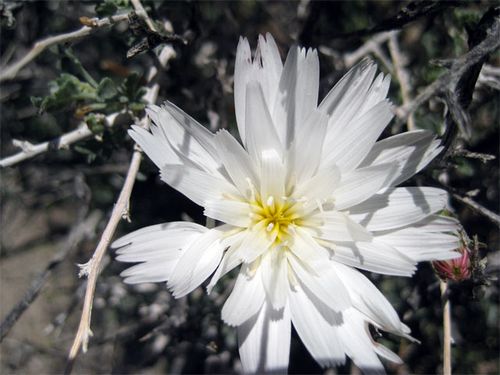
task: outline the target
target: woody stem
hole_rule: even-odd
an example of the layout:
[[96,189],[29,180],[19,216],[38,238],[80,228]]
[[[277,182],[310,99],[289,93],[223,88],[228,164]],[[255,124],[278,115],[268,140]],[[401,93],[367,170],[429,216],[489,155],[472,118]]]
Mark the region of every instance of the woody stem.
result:
[[448,285],[446,281],[440,280],[440,287],[443,304],[443,375],[451,375],[451,323],[450,312],[451,308],[449,299],[447,295]]

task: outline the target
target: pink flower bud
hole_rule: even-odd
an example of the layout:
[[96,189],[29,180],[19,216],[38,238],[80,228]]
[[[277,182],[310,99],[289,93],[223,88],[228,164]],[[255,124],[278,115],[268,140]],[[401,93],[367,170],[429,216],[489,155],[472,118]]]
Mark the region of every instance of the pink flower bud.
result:
[[434,268],[436,272],[441,279],[446,280],[461,281],[469,279],[471,275],[471,265],[470,260],[469,251],[465,246],[459,249],[460,256],[456,258],[450,260],[440,261],[436,261],[432,262]]

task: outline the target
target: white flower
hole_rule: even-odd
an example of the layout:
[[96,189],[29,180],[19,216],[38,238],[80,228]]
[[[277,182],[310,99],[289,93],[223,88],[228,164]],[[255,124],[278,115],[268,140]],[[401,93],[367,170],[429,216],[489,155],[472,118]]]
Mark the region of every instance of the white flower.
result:
[[359,368],[384,371],[378,355],[396,363],[401,361],[397,355],[373,340],[367,325],[409,338],[409,331],[387,300],[357,268],[386,275],[411,276],[418,261],[455,258],[459,240],[454,234],[458,224],[454,219],[437,215],[446,206],[447,196],[444,191],[429,187],[394,187],[422,169],[441,149],[439,141],[428,131],[418,130],[376,141],[393,116],[387,96],[390,79],[381,73],[375,78],[377,67],[367,60],[350,70],[318,105],[319,63],[316,51],[292,47],[283,65],[274,38],[259,36],[259,44],[253,60],[247,39],[240,39],[236,58],[234,91],[237,125],[243,146],[225,129],[213,134],[171,103],[147,108],[153,124],[150,132],[134,126],[130,135],[159,168],[164,181],[204,208],[205,215],[224,223],[212,230],[190,222],[165,223],[141,229],[116,241],[120,262],[141,262],[123,272],[127,283],[166,281],[175,298],[186,295],[211,276],[208,291],[230,270],[240,267],[236,283],[222,310],[222,319],[228,324],[237,327],[241,360],[245,372],[281,371],[288,367],[292,323],[306,348],[321,366],[331,366],[344,363],[347,354]]

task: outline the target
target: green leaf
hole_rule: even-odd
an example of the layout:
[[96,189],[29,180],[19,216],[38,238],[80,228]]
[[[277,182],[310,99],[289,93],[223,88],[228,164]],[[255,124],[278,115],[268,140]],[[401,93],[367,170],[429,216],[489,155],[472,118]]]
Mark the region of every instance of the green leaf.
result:
[[128,108],[135,112],[141,112],[144,108],[143,99],[146,89],[142,85],[142,77],[138,74],[134,72],[125,79],[119,87],[118,90],[121,95],[118,97],[118,101],[123,104],[128,104]]
[[140,80],[141,78],[138,73],[133,72],[133,73],[128,76],[123,82],[121,86],[121,90],[120,90],[131,102],[137,95],[138,90],[139,92],[140,86]]
[[134,102],[129,104],[129,109],[133,111],[134,112],[141,112],[145,107],[145,103],[142,103]]
[[87,124],[89,128],[94,135],[102,135],[105,129],[105,119],[103,115],[97,115],[93,113],[89,113],[85,118],[85,121]]
[[97,94],[101,99],[105,101],[106,100],[112,99],[118,92],[116,87],[114,83],[110,78],[106,77],[102,79],[98,85],[97,90]]
[[48,83],[50,95],[43,98],[33,98],[32,103],[39,108],[39,112],[42,113],[46,111],[60,110],[76,102],[88,100],[97,100],[96,90],[88,83],[80,81],[78,78],[70,74],[63,73],[55,80]]
[[99,85],[97,83],[94,79],[85,68],[81,62],[78,58],[73,52],[71,47],[66,47],[68,48],[63,48],[63,53],[66,58],[69,59],[76,69],[86,81],[88,83],[94,88],[95,88]]

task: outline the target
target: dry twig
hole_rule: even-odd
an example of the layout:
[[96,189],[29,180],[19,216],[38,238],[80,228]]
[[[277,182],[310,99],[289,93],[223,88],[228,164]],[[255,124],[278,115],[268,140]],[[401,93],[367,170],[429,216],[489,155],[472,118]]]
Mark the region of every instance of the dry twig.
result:
[[[21,151],[15,154],[0,160],[0,168],[8,167],[41,154],[50,150],[63,149],[67,148],[72,144],[91,137],[93,133],[88,127],[86,123],[82,122],[76,129],[62,135],[50,141],[43,142],[38,144],[32,144],[27,141],[13,140],[13,144],[21,149]],[[113,124],[114,120],[118,114],[114,113],[106,117],[106,122],[109,124]]]
[[46,49],[54,45],[65,43],[76,40],[89,35],[99,29],[127,19],[129,15],[125,14],[99,19],[90,19],[82,17],[82,22],[86,25],[75,31],[54,36],[36,42],[29,52],[22,58],[18,61],[8,66],[1,69],[0,82],[8,80],[14,79],[19,71],[33,60]]
[[365,56],[371,53],[381,61],[386,67],[389,71],[393,71],[393,67],[390,61],[382,50],[381,45],[388,41],[392,33],[390,32],[386,32],[377,34],[367,40],[364,44],[354,51],[350,53],[346,53],[344,56],[344,60],[346,67],[353,66],[356,62],[360,60]]
[[91,315],[94,293],[102,259],[110,243],[115,230],[125,211],[128,204],[129,199],[139,168],[141,160],[141,151],[137,149],[133,153],[126,179],[108,222],[95,251],[91,259],[82,267],[82,273],[88,275],[88,279],[83,308],[78,330],[69,354],[67,366],[65,372],[70,373],[75,359],[81,347],[86,352],[89,338],[92,334],[90,327]]
[[459,148],[455,148],[457,149],[452,150],[451,156],[460,156],[471,159],[477,159],[481,161],[482,163],[486,163],[488,162],[496,159],[496,156],[490,154],[474,152],[469,151],[465,149]]
[[450,302],[448,296],[448,286],[447,281],[439,280],[443,306],[443,375],[451,375],[451,315],[451,311]]
[[432,15],[440,12],[450,7],[461,5],[459,1],[428,1],[416,0],[410,2],[405,6],[399,10],[397,14],[384,20],[373,27],[342,34],[333,35],[332,38],[343,38],[360,37],[380,32],[390,31],[402,28],[408,24],[417,20],[420,18]]
[[[92,307],[98,274],[99,274],[101,261],[111,241],[117,226],[121,219],[128,216],[129,201],[132,190],[139,168],[141,160],[141,153],[140,148],[136,147],[133,154],[124,184],[110,217],[92,257],[86,264],[82,266],[81,273],[89,276],[88,278],[81,318],[77,332],[69,354],[65,372],[67,374],[71,373],[74,362],[81,348],[86,351],[88,344],[89,338],[92,334],[90,327]],[[155,83],[148,88],[144,98],[150,104],[156,102],[159,89],[159,85]],[[156,77],[157,69],[153,66],[146,77],[151,81]],[[148,117],[144,117],[141,121],[141,126],[147,128],[149,123]],[[167,59],[173,57],[175,54],[162,54]],[[171,48],[169,45],[164,48]]]
[[375,34],[358,48],[352,52],[348,52],[342,55],[336,52],[331,48],[324,45],[319,47],[320,52],[328,56],[330,56],[341,61],[341,66],[336,65],[336,69],[349,68],[355,64],[355,63],[371,53],[383,63],[390,72],[392,73],[393,67],[390,61],[382,50],[381,45],[387,42],[390,38],[391,32],[382,32],[384,33]]
[[[410,81],[408,73],[405,68],[405,58],[402,53],[399,47],[398,38],[399,31],[390,33],[389,44],[388,44],[391,57],[394,67],[394,72],[398,80],[400,87],[403,102],[403,106],[404,105],[408,104],[411,100],[410,94],[411,90]],[[407,124],[408,130],[411,131],[416,129],[414,121],[413,114],[410,114],[408,117]]]
[[154,32],[158,32],[153,22],[145,10],[140,0],[131,0],[131,2],[134,8],[136,13],[139,17],[143,18],[150,30]]
[[486,217],[498,227],[500,227],[500,215],[499,215],[484,207],[475,201],[471,198],[466,196],[462,196],[456,193],[452,193],[453,198],[465,204],[478,213]]
[[[83,308],[78,330],[68,356],[68,360],[65,373],[71,373],[72,366],[81,347],[85,353],[87,349],[88,341],[92,333],[90,327],[92,306],[95,289],[102,259],[110,243],[119,222],[123,217],[127,217],[130,196],[139,168],[141,160],[141,151],[137,146],[132,156],[124,184],[104,231],[91,259],[81,267],[80,275],[87,275],[88,277]],[[158,92],[158,84],[155,84],[148,89],[146,96],[154,103]],[[148,120],[145,116],[142,121],[142,126],[147,127]]]
[[[20,147],[21,151],[15,154],[0,160],[0,168],[8,167],[53,149],[63,149],[68,147],[72,144],[91,137],[92,133],[86,123],[82,122],[76,129],[52,140],[38,144],[31,144],[30,142],[14,140],[14,145]],[[36,43],[32,50],[22,59],[18,62],[13,64],[5,69],[5,73],[0,76],[0,82],[5,74],[7,80],[14,78],[18,71],[32,60],[45,49],[52,45],[66,42],[89,35],[95,29],[106,26],[119,21],[128,19],[129,15],[118,15],[109,18],[84,20],[87,25],[77,31],[48,38]],[[151,31],[157,31],[153,22],[145,11],[139,0],[133,0],[132,3],[138,16],[144,19]],[[155,102],[149,96],[157,97],[158,86],[149,90],[144,99],[149,103]],[[153,67],[150,70],[147,77],[149,83],[157,73],[157,69]],[[110,114],[106,119],[108,124],[112,124],[118,113]],[[175,57],[175,51],[164,55],[168,59]],[[163,66],[167,63],[163,61]]]
[[[89,35],[99,29],[121,21],[128,20],[129,15],[123,14],[100,19],[83,17],[79,20],[85,25],[83,27],[75,31],[54,36],[36,42],[32,49],[20,60],[2,69],[2,73],[0,73],[0,82],[13,79],[21,69],[35,59],[38,55],[51,46],[76,40]],[[72,144],[90,137],[92,134],[86,123],[81,123],[76,129],[50,141],[34,145],[26,141],[14,141],[15,145],[20,147],[22,151],[18,153],[0,160],[0,168],[11,166],[25,160],[47,151],[52,148],[57,149],[62,149],[67,147]],[[117,114],[107,116],[108,123],[112,124],[113,120]]]
[[454,92],[461,79],[465,75],[478,64],[484,61],[487,56],[498,49],[500,45],[500,18],[494,17],[492,24],[487,31],[484,39],[468,52],[452,61],[450,69],[435,80],[432,84],[428,85],[425,89],[410,102],[398,108],[396,112],[398,119],[395,126],[400,126],[408,119],[409,115],[415,112],[419,107],[433,96],[447,92]]

